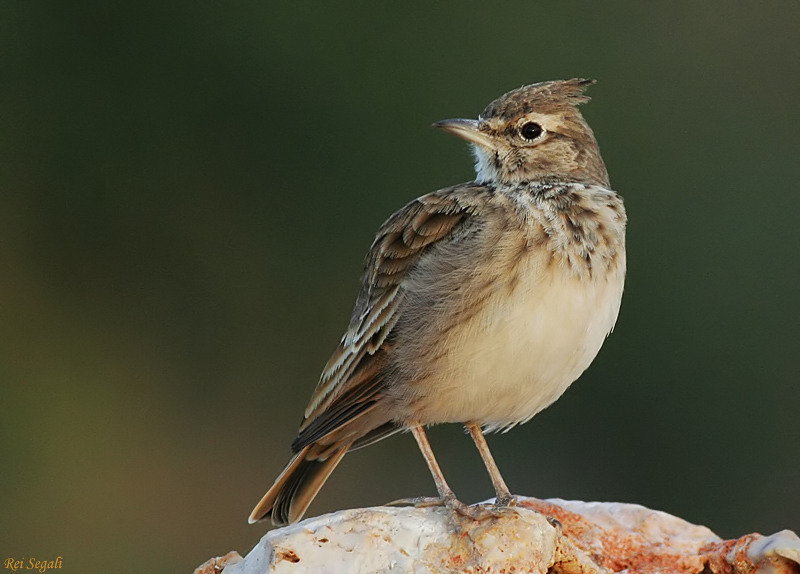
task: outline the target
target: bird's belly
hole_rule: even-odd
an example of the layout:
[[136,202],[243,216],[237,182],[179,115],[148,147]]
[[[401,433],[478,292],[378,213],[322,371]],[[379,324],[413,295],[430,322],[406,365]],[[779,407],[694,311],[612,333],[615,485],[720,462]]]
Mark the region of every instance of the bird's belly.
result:
[[425,423],[475,421],[493,428],[503,428],[527,420],[556,400],[590,364],[616,321],[622,293],[623,275],[616,272],[597,278],[579,278],[566,270],[558,270],[544,283],[539,273],[532,272],[531,281],[521,280],[511,293],[497,293],[487,301],[484,310],[451,331],[448,337],[451,353],[441,358],[426,384],[424,407],[416,413],[419,421]]

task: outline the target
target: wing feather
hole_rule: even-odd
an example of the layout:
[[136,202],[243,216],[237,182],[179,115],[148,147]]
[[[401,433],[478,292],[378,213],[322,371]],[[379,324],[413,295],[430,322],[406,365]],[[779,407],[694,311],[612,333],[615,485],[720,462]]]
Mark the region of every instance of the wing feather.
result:
[[379,393],[383,381],[376,379],[377,370],[375,365],[384,343],[399,319],[399,313],[405,294],[403,284],[420,258],[432,244],[452,236],[470,217],[476,210],[475,191],[490,189],[476,184],[464,184],[429,194],[411,202],[390,217],[380,228],[367,256],[361,287],[348,329],[325,367],[306,411],[300,435],[305,438],[297,444],[307,444],[311,437],[319,438],[334,430],[369,407]]

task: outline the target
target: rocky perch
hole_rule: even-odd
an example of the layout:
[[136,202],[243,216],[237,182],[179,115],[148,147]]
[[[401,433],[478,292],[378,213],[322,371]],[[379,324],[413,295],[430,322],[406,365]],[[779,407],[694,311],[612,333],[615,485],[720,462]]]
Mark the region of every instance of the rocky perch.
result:
[[441,507],[418,508],[384,507],[339,511],[268,532],[244,559],[237,552],[209,560],[195,570],[195,574],[338,573],[414,573],[437,574],[461,572],[474,573],[598,574],[624,573],[629,574],[800,574],[800,538],[788,529],[769,536],[749,534],[734,540],[722,540],[710,530],[659,511],[632,504],[545,500],[520,497],[516,507],[497,509],[488,506],[473,519]]

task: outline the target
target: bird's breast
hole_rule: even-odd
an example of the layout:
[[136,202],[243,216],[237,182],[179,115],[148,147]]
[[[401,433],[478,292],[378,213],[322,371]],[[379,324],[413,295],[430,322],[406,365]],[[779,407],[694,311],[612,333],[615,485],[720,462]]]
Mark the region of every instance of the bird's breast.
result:
[[593,360],[618,317],[625,275],[624,211],[612,193],[603,191],[599,199],[587,195],[581,208],[569,214],[550,209],[535,198],[514,196],[503,205],[505,216],[490,218],[468,244],[450,245],[448,251],[432,254],[431,262],[454,261],[452,267],[422,267],[417,281],[409,283],[409,295],[417,312],[403,330],[400,359],[411,374],[399,393],[407,406],[406,417],[424,423],[476,421],[492,428],[504,428],[527,420],[554,402]]
[[417,414],[421,421],[428,423],[476,421],[493,428],[502,428],[527,420],[556,400],[591,363],[614,324],[619,310],[625,271],[613,269],[599,277],[581,278],[566,268],[556,268],[543,273],[541,258],[533,257],[520,264],[510,292],[499,291],[485,301],[478,312],[445,335],[448,352],[439,359],[425,382],[423,408]]

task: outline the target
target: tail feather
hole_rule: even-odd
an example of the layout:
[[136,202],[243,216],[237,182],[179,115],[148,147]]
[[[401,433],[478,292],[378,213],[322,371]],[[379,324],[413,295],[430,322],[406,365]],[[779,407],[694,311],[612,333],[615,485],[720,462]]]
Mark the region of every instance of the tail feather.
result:
[[302,517],[326,480],[348,450],[349,445],[345,445],[332,453],[324,460],[306,458],[312,445],[308,445],[293,457],[268,491],[253,510],[249,518],[251,524],[270,517],[274,525],[280,525],[297,522]]

